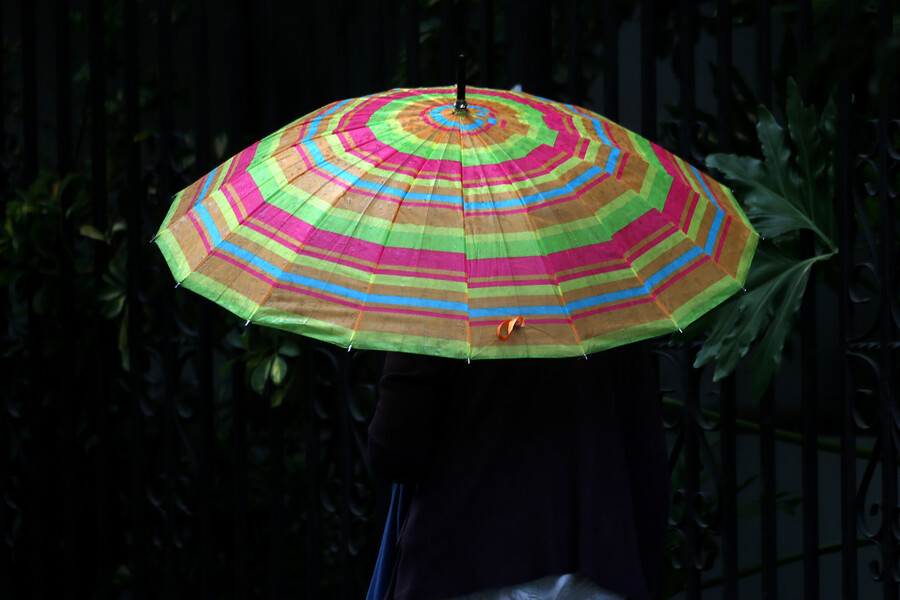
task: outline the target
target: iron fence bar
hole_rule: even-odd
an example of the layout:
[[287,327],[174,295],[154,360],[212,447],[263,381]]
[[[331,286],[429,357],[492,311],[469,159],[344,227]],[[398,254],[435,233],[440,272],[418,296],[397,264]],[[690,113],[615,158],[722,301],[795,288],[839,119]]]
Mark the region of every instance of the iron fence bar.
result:
[[[213,525],[213,491],[215,484],[213,461],[215,391],[213,367],[212,313],[204,304],[197,312],[198,331],[197,372],[199,387],[197,418],[199,429],[198,468],[197,484],[198,492],[200,564],[200,597],[206,600],[212,600],[215,593],[215,531]],[[195,103],[194,122],[196,165],[195,175],[199,176],[211,169],[210,150],[209,98],[208,19],[207,0],[195,0],[193,10]]]
[[655,139],[657,132],[657,101],[656,36],[655,32],[656,22],[656,0],[643,0],[640,5],[640,29],[641,101],[641,132],[647,139]]
[[[801,396],[802,428],[802,470],[801,481],[804,559],[803,563],[804,597],[809,600],[818,600],[820,596],[819,585],[819,547],[818,450],[817,443],[818,435],[817,402],[818,394],[816,378],[817,374],[817,318],[814,277],[810,277],[810,285],[803,297],[800,313],[801,329]],[[814,238],[811,231],[801,231],[801,243],[805,255],[812,256],[815,252]]]
[[[877,127],[877,182],[880,223],[880,251],[877,257],[879,288],[880,348],[878,382],[879,395],[881,403],[879,421],[883,443],[881,529],[881,551],[883,600],[897,600],[899,594],[897,582],[897,521],[898,513],[897,442],[898,408],[893,387],[894,369],[892,351],[895,327],[893,316],[894,295],[896,291],[894,285],[893,259],[895,251],[895,229],[893,200],[891,196],[891,187],[888,145],[891,141],[889,130],[891,111],[893,107],[893,82],[883,82],[884,89],[879,89]],[[888,0],[881,0],[878,7],[881,41],[886,45],[893,33],[893,16],[891,4]]]
[[681,156],[686,160],[692,160],[694,147],[692,131],[695,123],[695,90],[694,43],[696,17],[695,13],[696,7],[694,0],[680,0],[678,15],[679,37],[677,62],[678,66],[680,107],[681,113],[679,121],[679,147]]
[[582,66],[581,55],[581,23],[580,4],[579,0],[570,0],[566,3],[567,33],[566,49],[568,61],[568,91],[571,103],[578,105],[583,104]]
[[602,2],[601,17],[602,21],[603,49],[603,114],[608,118],[614,121],[618,121],[620,112],[619,101],[619,9],[618,0],[607,0]]
[[757,23],[756,28],[756,67],[757,101],[767,107],[771,105],[771,90],[772,86],[771,75],[772,68],[771,11],[771,0],[756,0]]
[[[77,542],[75,508],[78,501],[75,493],[76,485],[76,430],[74,404],[82,399],[76,394],[66,394],[64,390],[75,382],[74,361],[63,359],[55,386],[60,392],[62,434],[60,451],[63,467],[63,563],[64,598],[73,598],[76,591],[76,578]],[[58,178],[66,176],[72,170],[71,101],[71,71],[69,61],[70,44],[69,35],[69,0],[57,0],[55,4],[56,69],[56,133]],[[60,237],[56,245],[56,252],[59,262],[60,290],[57,301],[57,307],[63,342],[62,347],[77,352],[79,343],[73,331],[75,321],[74,306],[75,293],[73,264],[69,259],[72,242],[71,228],[67,216],[71,203],[71,196],[64,188],[61,192],[59,221]],[[103,597],[108,597],[107,579],[101,569],[98,575],[98,587]]]
[[456,0],[441,0],[441,69],[442,85],[456,81],[457,58],[461,50],[460,37],[458,30],[458,16],[456,8]]
[[420,70],[419,55],[420,51],[419,38],[419,4],[418,0],[406,0],[405,5],[405,20],[404,24],[405,34],[406,81],[406,85],[410,87],[418,87],[420,84]]
[[23,162],[24,186],[28,185],[35,180],[38,174],[39,164],[38,148],[39,148],[37,111],[38,107],[37,72],[37,43],[35,3],[31,0],[23,0],[21,4],[22,34],[22,103],[23,125]]
[[143,237],[141,207],[143,197],[140,179],[140,147],[134,140],[140,127],[138,89],[140,63],[138,55],[139,33],[136,0],[127,0],[124,5],[124,99],[126,139],[131,140],[126,149],[126,167],[127,239],[128,258],[127,263],[129,366],[130,426],[131,448],[131,504],[130,508],[131,546],[131,592],[137,600],[147,599],[145,558],[147,538],[146,515],[146,470],[144,418],[144,394],[143,383],[144,363],[143,346],[145,342],[142,323],[143,305],[141,294],[141,276],[143,272],[142,249],[146,241]]
[[716,0],[717,42],[716,84],[717,102],[717,118],[718,152],[732,152],[734,140],[733,131],[733,103],[732,80],[733,55],[732,14],[732,2],[728,0]]
[[[177,396],[179,392],[177,384],[179,378],[178,353],[175,343],[176,330],[175,315],[176,307],[173,288],[165,286],[163,294],[164,369],[165,377],[163,409],[163,497],[162,506],[163,528],[163,597],[175,599],[181,595],[178,586],[178,548],[176,526],[176,517],[177,443]],[[168,198],[173,192],[173,179],[170,167],[171,161],[171,138],[173,130],[172,94],[171,19],[166,16],[172,14],[169,0],[159,0],[156,6],[159,14],[157,43],[159,78],[158,194],[161,199]]]
[[760,424],[760,475],[761,531],[762,573],[762,597],[768,600],[775,600],[777,596],[777,523],[776,500],[776,469],[775,406],[773,386],[769,385],[759,402]]
[[685,571],[686,597],[692,600],[700,598],[701,590],[700,566],[697,561],[699,554],[699,516],[695,514],[695,501],[700,495],[700,461],[698,436],[704,435],[699,426],[699,401],[695,369],[692,364],[690,347],[686,346],[682,350],[681,364],[682,368],[682,386],[685,396],[682,424],[684,437],[684,467],[685,486],[683,500],[684,504],[683,533],[685,541],[684,560],[683,567]]
[[[720,383],[721,477],[721,487],[719,491],[721,504],[720,513],[722,542],[723,600],[738,600],[738,526],[737,501],[737,424],[735,388],[735,379],[730,375]],[[734,100],[732,86],[733,52],[732,17],[732,4],[730,0],[716,0],[716,96],[718,152],[731,152],[734,144],[733,127],[733,108]]]
[[[819,600],[820,592],[819,525],[818,470],[819,466],[817,445],[818,433],[817,402],[818,396],[817,373],[818,358],[817,353],[818,340],[817,335],[816,284],[814,274],[802,299],[800,312],[801,332],[801,379],[802,447],[802,467],[801,480],[804,558],[803,562],[804,598],[811,600]],[[812,17],[811,0],[798,0],[798,55],[801,61],[807,57],[812,46]],[[801,252],[809,258],[815,255],[815,237],[812,231],[806,229],[800,233]],[[802,96],[808,99],[807,86],[801,85]]]
[[[836,119],[835,196],[840,240],[839,247],[840,282],[839,335],[841,346],[841,367],[839,371],[842,408],[841,444],[841,597],[845,600],[858,600],[858,557],[856,548],[857,524],[856,491],[856,458],[853,451],[856,441],[853,395],[850,382],[848,356],[851,321],[851,306],[849,293],[851,273],[853,265],[855,222],[851,189],[851,146],[852,142],[851,105],[851,88],[849,80],[845,78],[839,83],[836,94]],[[839,4],[836,35],[844,38],[848,29],[848,10],[846,4]]]
[[306,559],[307,569],[307,599],[318,600],[321,596],[320,588],[321,576],[321,521],[318,490],[322,480],[320,476],[320,452],[317,401],[312,374],[315,370],[310,341],[304,339],[301,342],[305,359],[305,371],[303,379],[306,383],[307,410],[306,415],[306,435],[305,446],[307,473],[306,520],[307,526],[306,545],[307,555]]
[[733,375],[722,380],[720,390],[721,415],[720,419],[721,437],[721,487],[719,491],[721,504],[722,557],[723,577],[723,600],[738,600],[738,522],[737,499],[737,443],[735,381]]
[[[773,383],[763,394],[759,406],[761,430],[760,435],[761,532],[762,574],[762,596],[768,600],[776,600],[778,591],[777,560],[776,466],[775,425],[775,408]],[[771,106],[771,9],[770,0],[756,0],[757,23],[755,32],[756,40],[757,102],[767,106]]]
[[268,408],[269,418],[270,448],[270,483],[271,487],[270,506],[270,597],[274,600],[284,599],[285,551],[285,471],[284,408],[280,406],[274,406],[270,404]]
[[[44,426],[43,394],[38,360],[32,360],[28,370],[30,392],[34,400],[26,404],[23,421],[33,425],[35,436],[31,456],[26,465],[27,490],[28,506],[23,507],[23,526],[28,545],[27,554],[31,562],[28,569],[30,577],[29,585],[34,597],[42,597],[43,589],[41,567],[44,558],[41,518],[43,475],[42,469],[43,451],[41,440]],[[35,7],[29,0],[23,0],[21,9],[22,27],[22,59],[23,171],[24,175],[23,188],[27,186],[36,179],[38,171],[37,85],[36,58],[37,51]],[[27,317],[28,339],[27,350],[32,357],[38,356],[42,346],[38,319],[32,303],[28,302]],[[26,282],[25,287],[31,287],[31,282]]]
[[[27,403],[24,414],[24,422],[29,424],[32,433],[30,460],[26,454],[28,473],[27,492],[28,504],[23,509],[23,526],[27,531],[30,583],[30,588],[34,598],[44,598],[43,564],[46,556],[42,520],[42,514],[45,509],[45,497],[44,452],[45,446],[46,412],[44,408],[44,391],[39,379],[39,373],[36,364],[30,370],[32,398],[38,400]],[[29,351],[33,357],[40,351],[40,334],[33,331],[38,321],[36,313],[29,302],[28,316],[29,330]]]
[[351,398],[349,376],[350,378],[351,357],[349,352],[340,352],[337,360],[338,378],[338,438],[338,464],[339,482],[341,494],[339,511],[340,527],[340,571],[341,575],[340,598],[344,600],[350,600],[353,596],[354,591],[351,584],[352,564],[350,549],[352,542],[350,502],[352,490],[352,467],[351,444],[352,437],[350,407]]
[[480,36],[479,59],[479,68],[481,72],[480,84],[486,87],[494,87],[494,81],[495,77],[494,70],[494,4],[493,0],[483,0],[479,2]]
[[238,600],[246,600],[249,596],[248,555],[248,507],[247,488],[248,484],[247,435],[247,413],[246,390],[244,383],[244,362],[238,357],[231,369],[231,379],[233,407],[231,441],[233,480],[233,500],[232,504],[233,518],[232,540],[234,568],[233,575],[234,597]]
[[[90,123],[92,224],[98,231],[106,233],[108,226],[107,146],[106,111],[106,85],[107,69],[103,44],[107,32],[103,22],[103,3],[98,0],[91,0],[88,5],[89,57],[90,72],[89,95]],[[97,452],[96,473],[96,513],[98,548],[97,566],[99,579],[104,580],[112,572],[109,551],[111,544],[111,534],[109,522],[111,490],[108,476],[110,461],[109,405],[111,400],[105,364],[110,358],[109,346],[101,342],[100,349],[92,354],[89,361],[94,389],[93,397],[96,420]],[[96,244],[93,248],[94,282],[99,286],[109,263],[109,252],[104,244]],[[93,328],[99,340],[106,341],[112,340],[110,324],[99,317],[94,317]]]

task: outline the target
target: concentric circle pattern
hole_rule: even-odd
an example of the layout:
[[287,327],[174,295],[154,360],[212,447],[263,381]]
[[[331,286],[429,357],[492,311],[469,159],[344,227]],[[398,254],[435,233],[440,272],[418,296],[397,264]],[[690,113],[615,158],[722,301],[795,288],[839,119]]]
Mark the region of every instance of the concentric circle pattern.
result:
[[[741,288],[758,238],[727,188],[669,152],[590,111],[515,92],[468,88],[468,110],[454,110],[455,89],[400,89],[330,104],[284,127],[229,160],[177,195],[156,239],[177,281],[248,320],[348,346],[468,358],[555,357],[578,355],[680,329]],[[526,323],[503,342],[497,336],[498,324],[521,315]]]

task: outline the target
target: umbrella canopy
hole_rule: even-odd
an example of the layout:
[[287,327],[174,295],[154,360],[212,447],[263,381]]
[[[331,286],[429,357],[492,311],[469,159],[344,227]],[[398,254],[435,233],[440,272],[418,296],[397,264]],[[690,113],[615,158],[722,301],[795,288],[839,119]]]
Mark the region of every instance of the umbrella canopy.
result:
[[579,355],[681,329],[742,287],[758,238],[728,189],[666,150],[588,110],[517,92],[468,88],[468,108],[456,108],[453,88],[400,89],[330,104],[290,124],[236,155],[178,194],[155,239],[178,282],[251,322],[296,332],[339,345],[463,358],[561,357]]

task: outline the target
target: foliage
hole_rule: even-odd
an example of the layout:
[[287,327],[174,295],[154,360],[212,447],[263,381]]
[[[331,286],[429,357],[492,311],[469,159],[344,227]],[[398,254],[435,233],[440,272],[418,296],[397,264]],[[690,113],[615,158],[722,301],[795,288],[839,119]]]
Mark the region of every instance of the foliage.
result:
[[[763,159],[716,153],[707,159],[707,165],[719,171],[735,188],[736,195],[744,201],[748,217],[762,237],[748,276],[746,293],[740,293],[689,328],[686,334],[691,337],[709,331],[694,365],[700,367],[715,359],[717,363],[714,379],[718,380],[733,372],[739,361],[754,348],[747,369],[752,375],[751,392],[758,399],[779,369],[784,345],[790,333],[814,264],[828,259],[836,253],[833,214],[835,138],[835,111],[833,102],[829,102],[819,117],[813,107],[804,107],[796,82],[788,80],[787,132],[764,106],[760,106],[757,128]],[[809,230],[815,235],[814,251],[800,242],[798,231]]]

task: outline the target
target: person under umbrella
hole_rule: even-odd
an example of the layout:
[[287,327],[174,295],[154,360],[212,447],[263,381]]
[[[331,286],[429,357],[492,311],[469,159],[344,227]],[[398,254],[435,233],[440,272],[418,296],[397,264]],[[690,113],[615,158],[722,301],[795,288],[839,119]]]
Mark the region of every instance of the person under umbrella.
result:
[[527,359],[472,362],[400,353],[387,354],[376,411],[369,429],[369,462],[374,473],[404,485],[409,507],[383,597],[395,600],[552,598],[590,600],[648,600],[654,596],[663,552],[668,512],[668,472],[660,406],[647,378],[623,380],[638,351],[632,346],[583,359]]

